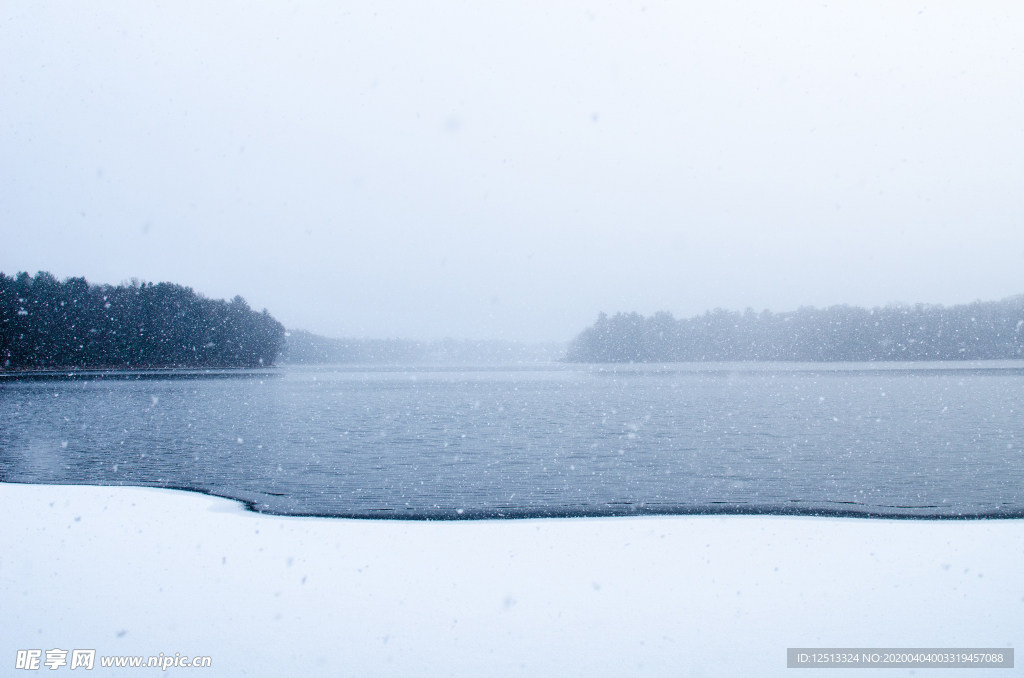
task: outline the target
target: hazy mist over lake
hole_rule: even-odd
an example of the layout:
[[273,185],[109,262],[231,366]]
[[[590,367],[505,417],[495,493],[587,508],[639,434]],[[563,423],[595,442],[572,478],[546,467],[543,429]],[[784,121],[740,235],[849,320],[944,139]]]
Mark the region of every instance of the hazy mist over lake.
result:
[[458,3],[304,3],[255,8],[247,3],[180,3],[158,6],[24,4],[9,8],[0,27],[0,155],[0,271],[39,270],[113,284],[131,277],[174,281],[216,299],[242,295],[256,309],[266,307],[287,326],[330,336],[567,341],[604,311],[670,312],[685,318],[715,308],[790,311],[805,305],[883,305],[893,301],[953,304],[1020,294],[1024,231],[1019,228],[1024,56],[1019,46],[1024,8],[1007,2],[978,5],[875,3],[764,6],[758,3],[526,3],[484,7]]

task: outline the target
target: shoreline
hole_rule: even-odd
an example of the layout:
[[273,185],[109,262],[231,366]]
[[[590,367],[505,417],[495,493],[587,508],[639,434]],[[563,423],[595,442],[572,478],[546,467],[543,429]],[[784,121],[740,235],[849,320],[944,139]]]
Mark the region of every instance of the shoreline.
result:
[[[748,517],[809,518],[942,522],[1024,520],[1024,511],[992,511],[975,513],[945,514],[936,513],[918,514],[835,508],[820,508],[821,504],[849,505],[854,502],[831,501],[790,500],[794,503],[816,504],[816,507],[779,507],[748,505],[740,503],[717,502],[721,505],[671,505],[640,502],[624,502],[588,507],[546,507],[530,508],[516,507],[416,509],[407,508],[357,509],[344,513],[290,512],[272,510],[269,504],[261,504],[258,499],[250,499],[184,485],[147,485],[126,483],[112,484],[46,483],[0,480],[0,484],[33,486],[66,487],[128,488],[184,492],[238,503],[244,512],[268,517],[340,520],[404,522],[465,522],[564,519],[637,518],[646,517]],[[886,508],[908,509],[915,508],[938,508],[938,506],[920,507],[899,506]]]
[[234,377],[239,376],[271,376],[281,373],[273,366],[261,367],[210,367],[196,368],[174,367],[150,367],[70,368],[46,370],[0,370],[0,383],[22,381],[67,381],[92,379],[99,380],[189,379]]
[[1024,358],[999,358],[994,359],[930,360],[804,361],[768,361],[750,360],[728,361],[620,361],[588,362],[559,360],[549,361],[496,362],[490,363],[450,361],[374,362],[276,362],[269,365],[237,366],[179,366],[175,365],[153,366],[68,366],[49,368],[13,368],[0,366],[0,377],[37,376],[43,378],[82,375],[130,373],[172,375],[178,373],[257,372],[273,372],[291,368],[310,370],[335,368],[344,370],[387,371],[422,371],[441,370],[491,371],[505,369],[511,371],[536,370],[617,372],[621,371],[662,372],[812,373],[818,371],[888,373],[982,371],[1024,371]]

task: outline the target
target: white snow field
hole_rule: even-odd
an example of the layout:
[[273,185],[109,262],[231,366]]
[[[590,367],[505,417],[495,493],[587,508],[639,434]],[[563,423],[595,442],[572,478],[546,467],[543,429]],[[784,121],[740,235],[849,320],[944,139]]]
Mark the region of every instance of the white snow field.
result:
[[[786,669],[786,647],[1013,647],[1024,637],[1024,521],[912,521],[778,517],[658,517],[457,522],[411,522],[272,517],[247,512],[236,502],[185,492],[158,489],[0,484],[0,666],[13,670],[18,649],[96,649],[96,668],[84,675],[122,675],[128,669],[99,667],[101,656],[206,655],[213,659],[210,669],[168,668],[169,674],[232,676],[750,676],[803,675],[799,669]],[[910,675],[911,669],[871,669],[871,675]],[[931,669],[927,676],[953,675],[955,671]]]

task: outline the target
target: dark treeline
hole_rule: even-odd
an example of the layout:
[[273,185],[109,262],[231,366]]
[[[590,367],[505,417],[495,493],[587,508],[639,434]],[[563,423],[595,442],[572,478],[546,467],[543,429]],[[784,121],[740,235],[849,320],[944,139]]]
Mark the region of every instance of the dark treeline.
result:
[[1024,294],[996,302],[980,302],[949,307],[928,305],[896,306],[868,309],[839,305],[825,309],[805,308],[789,313],[712,311],[690,319],[676,319],[664,311],[648,318],[635,313],[610,316],[602,313],[595,324],[576,337],[569,346],[565,360],[575,362],[798,361],[802,362],[1024,359]]
[[69,278],[61,282],[49,273],[39,272],[34,278],[23,272],[12,278],[0,273],[0,369],[14,370],[63,368],[158,367],[251,367],[272,365],[284,338],[284,327],[265,311],[255,312],[237,295],[231,302],[207,299],[189,288],[169,283],[137,283],[117,285],[89,285],[84,278]]

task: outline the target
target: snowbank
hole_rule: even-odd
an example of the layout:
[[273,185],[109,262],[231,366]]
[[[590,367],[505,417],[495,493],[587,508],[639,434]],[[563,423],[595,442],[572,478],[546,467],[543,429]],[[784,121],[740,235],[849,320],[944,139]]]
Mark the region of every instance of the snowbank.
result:
[[[211,655],[212,669],[168,668],[171,673],[229,676],[740,676],[785,674],[786,647],[871,647],[1018,646],[1024,631],[1024,521],[927,522],[777,517],[660,517],[425,523],[270,517],[245,512],[235,502],[188,493],[156,489],[0,484],[0,602],[0,664],[13,668],[17,649],[97,649],[97,655]],[[907,676],[908,669],[880,671]],[[929,677],[953,673],[930,669]]]

